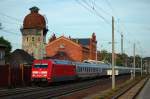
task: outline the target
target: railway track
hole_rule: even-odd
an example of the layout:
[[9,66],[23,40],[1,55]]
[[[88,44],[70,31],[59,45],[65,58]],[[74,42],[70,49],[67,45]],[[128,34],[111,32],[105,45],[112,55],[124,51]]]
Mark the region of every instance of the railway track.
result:
[[120,91],[119,93],[112,97],[112,99],[126,99],[124,98],[131,99],[135,99],[137,95],[140,91],[144,85],[145,85],[148,80],[148,77],[144,79],[139,82],[140,81],[137,81],[131,84],[125,88],[121,90]]
[[8,96],[17,94],[24,93],[36,90],[40,90],[44,88],[38,87],[26,87],[24,88],[20,88],[10,89],[6,89],[0,90],[0,97]]
[[[44,99],[50,98],[57,97],[68,94],[78,91],[89,88],[95,86],[99,84],[103,85],[106,84],[111,83],[111,79],[109,78],[103,78],[99,79],[93,80],[81,82],[70,84],[62,85],[58,86],[44,87],[30,88],[30,87],[23,90],[24,89],[18,89],[14,90],[16,89],[11,90],[8,92],[6,92],[0,91],[0,98],[3,99],[35,99],[39,98]],[[121,79],[124,77],[120,76],[116,78],[118,79],[117,80]]]

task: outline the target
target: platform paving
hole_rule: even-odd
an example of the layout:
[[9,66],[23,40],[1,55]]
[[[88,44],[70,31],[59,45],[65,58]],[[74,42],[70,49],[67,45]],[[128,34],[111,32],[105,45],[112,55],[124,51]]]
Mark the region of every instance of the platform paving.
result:
[[148,81],[139,94],[136,99],[150,99],[150,78]]

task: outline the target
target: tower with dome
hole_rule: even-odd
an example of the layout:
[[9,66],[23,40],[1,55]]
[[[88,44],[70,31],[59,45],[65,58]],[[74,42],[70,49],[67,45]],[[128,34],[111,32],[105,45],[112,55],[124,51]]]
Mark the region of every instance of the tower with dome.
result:
[[21,28],[22,36],[22,49],[29,53],[29,54],[33,56],[37,59],[42,59],[44,57],[45,53],[46,36],[48,30],[46,25],[46,21],[44,17],[40,14],[39,13],[39,8],[37,7],[33,7],[29,9],[30,11],[30,13],[26,16],[25,17],[23,23],[23,27]]

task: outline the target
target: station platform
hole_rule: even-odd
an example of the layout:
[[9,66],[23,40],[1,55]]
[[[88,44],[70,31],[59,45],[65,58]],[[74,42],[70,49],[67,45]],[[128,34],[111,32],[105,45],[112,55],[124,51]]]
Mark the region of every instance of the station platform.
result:
[[139,94],[136,99],[150,99],[150,78],[148,81]]

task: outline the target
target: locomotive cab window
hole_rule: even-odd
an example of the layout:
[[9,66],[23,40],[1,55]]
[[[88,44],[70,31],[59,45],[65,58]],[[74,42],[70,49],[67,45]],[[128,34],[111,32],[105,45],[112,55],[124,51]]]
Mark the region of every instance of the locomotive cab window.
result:
[[34,68],[47,68],[49,66],[46,64],[36,64],[35,63]]

